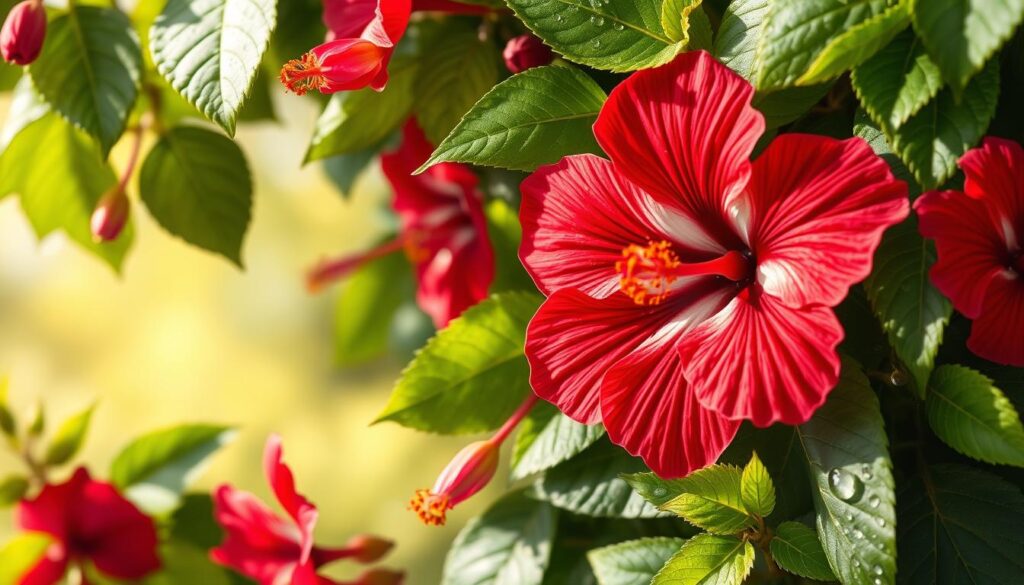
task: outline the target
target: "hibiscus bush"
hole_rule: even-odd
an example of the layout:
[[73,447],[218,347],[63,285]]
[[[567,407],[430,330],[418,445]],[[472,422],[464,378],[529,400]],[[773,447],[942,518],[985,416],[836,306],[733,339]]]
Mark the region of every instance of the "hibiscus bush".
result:
[[[411,477],[409,509],[430,529],[460,515],[459,504],[500,480],[508,491],[462,529],[447,556],[442,585],[838,583],[1024,583],[1024,429],[1018,413],[1024,399],[1024,0],[141,0],[133,2],[2,0],[0,89],[11,92],[11,107],[0,137],[0,197],[14,194],[39,238],[59,231],[119,272],[132,249],[132,215],[147,212],[166,232],[241,267],[253,200],[251,170],[234,136],[237,125],[275,119],[275,109],[308,99],[321,106],[304,161],[322,165],[344,197],[376,166],[392,190],[393,234],[359,253],[312,264],[306,282],[312,294],[337,287],[336,355],[342,368],[417,349],[377,419],[427,433],[474,436],[427,489]],[[375,564],[393,543],[367,534],[334,548],[314,540],[318,509],[300,494],[276,436],[268,439],[263,466],[281,512],[227,483],[206,495],[185,490],[200,463],[226,441],[227,428],[192,423],[131,442],[107,474],[58,470],[72,459],[87,430],[90,410],[60,426],[45,445],[40,415],[22,425],[0,408],[0,425],[27,470],[0,486],[23,534],[0,553],[0,583],[50,584],[72,573],[87,582],[337,584],[320,569],[335,561]],[[423,577],[373,565],[351,583],[384,585]]]

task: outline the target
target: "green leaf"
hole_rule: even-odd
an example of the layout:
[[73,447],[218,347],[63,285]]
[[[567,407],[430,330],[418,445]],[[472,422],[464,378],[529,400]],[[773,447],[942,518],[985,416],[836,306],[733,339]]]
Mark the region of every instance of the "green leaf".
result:
[[1018,488],[992,474],[960,465],[936,465],[909,476],[910,480],[899,492],[899,550],[901,582],[910,585],[951,585],[985,583],[995,585],[1017,585],[1024,571],[1024,538],[1020,529],[1024,524],[1024,498]]
[[351,154],[330,157],[323,161],[323,170],[327,176],[337,188],[343,198],[350,198],[358,181],[377,159],[379,147],[371,147]]
[[127,17],[119,10],[86,6],[74,7],[49,23],[44,48],[38,59],[28,69],[34,86],[52,107],[68,120],[97,139],[104,153],[108,152],[122,134],[136,99],[141,75],[142,61],[139,42]]
[[945,88],[928,104],[896,130],[886,129],[886,133],[894,150],[907,165],[920,185],[926,190],[937,188],[956,173],[958,160],[967,150],[977,144],[984,135],[995,112],[999,93],[999,63],[994,59],[986,68],[969,83],[958,104],[951,89]]
[[223,255],[241,268],[241,246],[250,220],[253,186],[244,154],[232,140],[209,130],[193,127],[176,127],[164,134],[147,156],[140,173],[140,196],[152,215],[165,230],[196,246]]
[[12,506],[21,500],[26,494],[30,486],[28,478],[23,475],[17,474],[13,474],[5,477],[0,481],[0,508],[6,508]]
[[1024,427],[1014,406],[991,379],[972,369],[957,365],[944,365],[936,369],[929,384],[925,406],[929,423],[936,435],[955,450],[968,456],[991,464],[1004,464],[1024,467]]
[[806,459],[801,446],[797,427],[777,424],[765,429],[759,429],[746,422],[740,429],[725,453],[718,459],[721,464],[745,465],[756,451],[771,476],[776,487],[776,503],[773,515],[780,519],[800,517],[813,509],[810,492],[807,488],[809,480],[807,470]]
[[598,517],[627,518],[651,518],[665,515],[649,504],[620,477],[624,474],[634,473],[647,469],[641,461],[628,455],[625,451],[605,440],[596,443],[577,456],[547,471],[535,485],[531,495],[557,507],[577,514]]
[[232,580],[226,570],[210,560],[208,551],[203,550],[190,544],[172,541],[160,547],[159,552],[161,563],[161,569],[156,573],[142,580],[141,585],[176,585],[186,583],[190,583],[206,585],[231,585]]
[[873,271],[864,284],[868,297],[893,349],[912,375],[919,397],[923,397],[946,326],[952,313],[952,307],[947,298],[933,286],[929,277],[929,271],[936,258],[934,243],[919,236],[916,215],[912,214],[908,219],[887,231],[875,255]]
[[629,484],[631,488],[647,501],[659,508],[683,493],[684,489],[680,479],[663,479],[651,472],[640,472],[629,474],[623,474],[619,476]]
[[379,357],[387,352],[389,344],[389,329],[381,324],[390,322],[404,301],[414,293],[412,270],[404,254],[396,253],[384,257],[364,265],[354,272],[343,284],[335,308],[334,327],[335,357],[338,364],[344,366],[356,365]]
[[417,77],[414,94],[417,101],[416,119],[430,142],[437,145],[445,138],[480,98],[491,89],[498,80],[498,63],[500,58],[492,42],[481,40],[476,30],[446,32],[438,37],[422,56],[421,69],[426,73]]
[[376,422],[392,421],[409,428],[445,434],[467,434],[491,430],[501,425],[529,393],[529,370],[524,353],[525,328],[542,300],[534,293],[502,293],[493,296],[468,310],[433,337],[406,368],[392,393],[388,403]]
[[569,60],[599,69],[622,72],[654,67],[667,63],[684,50],[685,42],[672,40],[662,27],[661,3],[647,0],[612,0],[607,3],[595,3],[584,0],[507,0],[507,4],[534,33]]
[[942,72],[944,79],[951,84],[955,93],[960,93],[1001,45],[1008,39],[1024,17],[1024,0],[910,0],[914,27],[928,51]]
[[576,422],[562,414],[551,403],[539,402],[521,424],[515,440],[511,476],[512,481],[518,480],[551,468],[578,455],[603,436],[605,432],[601,425],[587,425]]
[[468,523],[456,537],[446,559],[441,585],[539,585],[550,559],[551,547],[556,525],[556,511],[548,504],[527,498],[521,490],[504,496],[482,515]]
[[8,393],[9,381],[6,375],[0,375],[0,431],[10,440],[15,439],[17,435],[17,427],[16,420],[10,409],[8,398]]
[[27,532],[19,535],[10,540],[0,551],[0,585],[19,585],[23,576],[43,558],[53,541],[51,535],[35,532]]
[[868,583],[891,584],[895,579],[895,498],[887,438],[878,400],[857,363],[844,358],[841,378],[825,404],[814,415],[810,421],[799,427],[800,438],[809,463],[818,532],[827,558],[838,579],[844,583]]
[[943,84],[940,71],[926,53],[920,40],[909,30],[902,33],[872,57],[853,69],[851,76],[851,82],[860,102],[873,120],[883,127],[897,129],[932,100],[939,92]]
[[862,63],[888,44],[897,35],[909,26],[908,0],[901,1],[873,17],[861,22],[835,37],[813,61],[806,72],[797,81],[797,85],[811,85],[829,80]]
[[755,551],[751,543],[735,538],[705,534],[700,534],[688,540],[657,574],[650,585],[740,585],[751,571],[755,558]]
[[749,511],[762,517],[769,516],[774,510],[776,498],[775,486],[766,468],[755,452],[742,472],[741,483],[741,497],[744,507]]
[[797,522],[782,522],[777,528],[776,532],[769,545],[771,554],[776,563],[783,569],[789,572],[806,578],[824,581],[832,581],[836,579],[830,567],[822,546],[814,529]]
[[[887,0],[820,0],[812,3],[801,0],[772,0],[764,17],[764,22],[757,48],[754,82],[758,90],[765,91],[777,90],[793,85],[811,69],[814,60],[833,43],[839,43],[840,47],[834,50],[841,53],[849,45],[849,41],[837,41],[840,37],[858,25],[884,12],[887,8]],[[822,67],[829,65],[827,58]],[[827,67],[821,72],[828,73]]]
[[683,42],[688,50],[710,49],[713,43],[712,39],[713,33],[710,22],[701,5],[702,0],[666,0],[662,6],[661,17],[661,23],[666,35],[673,41]]
[[62,230],[79,245],[108,263],[118,272],[134,237],[132,226],[128,225],[116,241],[102,244],[94,242],[89,222],[96,202],[117,180],[111,168],[105,161],[95,141],[56,114],[51,113],[30,124],[16,136],[0,158],[0,193],[19,192],[22,208],[38,237],[42,238],[57,230]]
[[685,543],[685,539],[662,537],[652,537],[628,541],[592,550],[587,553],[587,557],[600,585],[632,585],[649,583],[665,564]]
[[[51,111],[50,107],[33,86],[29,77],[25,76],[20,79],[14,89],[5,121],[0,132],[0,154],[4,151],[18,134],[26,127]],[[0,193],[1,199],[5,193]]]
[[[484,191],[494,198],[486,203],[485,210],[488,235],[493,249],[495,261],[495,275],[490,288],[492,292],[500,292],[512,290],[530,290],[535,288],[532,278],[528,275],[518,257],[518,252],[522,238],[522,230],[517,207],[496,195],[496,186],[488,184]],[[517,176],[511,187],[518,197],[518,187],[520,180]],[[507,171],[493,171],[497,173],[517,174]]]
[[146,512],[152,514],[164,513],[176,507],[185,488],[205,469],[208,458],[233,438],[235,432],[226,426],[199,424],[187,424],[149,433],[133,441],[118,454],[112,464],[110,472],[110,481]]
[[83,411],[67,419],[57,429],[48,446],[44,460],[47,465],[63,465],[72,459],[78,452],[83,444],[89,428],[92,416],[96,405],[92,405]]
[[150,47],[153,60],[159,72],[178,93],[229,134],[234,134],[238,113],[249,92],[276,23],[276,2],[272,0],[168,0],[163,12],[157,18],[150,31]]
[[339,92],[332,95],[316,124],[311,142],[305,156],[305,163],[343,154],[352,154],[377,146],[399,128],[409,115],[415,96],[413,92],[417,71],[417,60],[405,57],[396,57],[389,66],[390,79],[385,90],[379,93],[369,88],[356,91]]
[[446,138],[440,144],[430,158],[417,172],[441,162],[458,162],[530,171],[542,165],[556,162],[568,154],[601,153],[591,129],[606,98],[604,91],[585,74],[570,66],[544,66],[530,69],[507,79],[496,86],[477,102]]
[[682,493],[659,508],[674,513],[694,525],[714,534],[730,535],[738,533],[755,525],[756,521],[744,504],[742,494],[742,471],[736,467],[724,465],[711,465],[677,481]]
[[277,79],[268,75],[265,67],[259,70],[251,90],[238,113],[238,122],[269,122],[278,121],[271,93],[272,89],[276,89]]

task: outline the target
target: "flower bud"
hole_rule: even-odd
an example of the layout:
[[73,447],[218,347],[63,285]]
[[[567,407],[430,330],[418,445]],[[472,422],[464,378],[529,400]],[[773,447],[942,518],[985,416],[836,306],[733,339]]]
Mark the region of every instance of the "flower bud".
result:
[[27,65],[36,60],[40,53],[44,42],[47,24],[47,18],[44,6],[41,0],[25,0],[11,8],[0,32],[0,53],[6,62],[18,65]]
[[363,534],[352,537],[347,543],[346,547],[355,553],[352,558],[358,562],[366,564],[375,562],[383,557],[393,548],[394,544],[392,541],[372,535],[367,535]]
[[354,581],[349,585],[401,585],[404,581],[405,576],[403,572],[395,571],[384,569],[370,569],[363,573]]
[[550,64],[553,59],[552,50],[536,37],[527,33],[509,40],[503,52],[504,63],[511,73],[519,73],[531,68]]
[[494,476],[498,465],[500,443],[488,440],[473,443],[462,449],[441,473],[431,490],[417,490],[410,504],[410,509],[414,510],[425,524],[439,526],[445,524],[447,511],[482,490]]
[[107,242],[117,239],[127,222],[130,209],[130,203],[122,187],[119,185],[106,192],[97,203],[91,218],[91,229],[95,242]]

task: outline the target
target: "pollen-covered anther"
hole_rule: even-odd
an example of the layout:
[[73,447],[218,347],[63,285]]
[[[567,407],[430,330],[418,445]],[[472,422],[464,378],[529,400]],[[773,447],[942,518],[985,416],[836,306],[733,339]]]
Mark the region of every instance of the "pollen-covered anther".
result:
[[425,489],[419,489],[415,493],[409,504],[409,509],[415,512],[423,523],[429,526],[443,526],[446,522],[446,513],[451,508],[449,496],[444,494],[436,494],[429,490]]
[[288,61],[282,68],[280,75],[281,82],[291,91],[300,96],[311,90],[320,90],[327,85],[327,79],[323,74],[321,64],[317,56],[311,52],[307,52],[301,58]]
[[639,305],[658,305],[669,295],[669,287],[678,277],[670,272],[679,266],[680,262],[669,242],[663,240],[656,242],[652,242],[644,247],[632,243],[622,250],[622,260],[616,262],[615,269],[620,275],[620,289]]

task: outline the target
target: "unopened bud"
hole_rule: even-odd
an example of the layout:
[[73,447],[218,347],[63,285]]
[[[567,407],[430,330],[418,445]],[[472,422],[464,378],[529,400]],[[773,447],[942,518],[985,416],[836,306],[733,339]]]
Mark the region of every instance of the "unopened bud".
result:
[[553,59],[552,50],[536,37],[528,33],[509,40],[503,52],[504,61],[509,71],[513,73],[518,73],[531,68],[550,64]]
[[41,0],[24,0],[10,10],[0,32],[0,53],[5,61],[17,65],[27,65],[35,61],[41,52],[45,38],[47,23],[47,17],[45,9]]
[[351,538],[347,543],[346,547],[354,552],[353,559],[358,562],[366,564],[375,562],[381,559],[393,548],[394,544],[392,541],[372,535],[358,535]]
[[98,242],[108,242],[117,239],[127,222],[130,210],[130,203],[122,187],[119,184],[103,195],[97,203],[91,218],[91,229],[94,240]]

